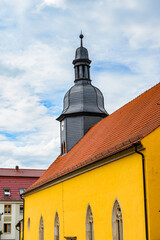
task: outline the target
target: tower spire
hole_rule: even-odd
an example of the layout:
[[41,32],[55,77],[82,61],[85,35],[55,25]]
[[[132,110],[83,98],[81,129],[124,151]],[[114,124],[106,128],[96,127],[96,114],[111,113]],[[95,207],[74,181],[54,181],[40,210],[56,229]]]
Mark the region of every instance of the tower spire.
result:
[[103,96],[99,89],[95,87],[91,84],[90,73],[90,66],[91,60],[89,60],[88,51],[83,45],[83,37],[82,31],[80,35],[79,35],[81,42],[80,41],[81,46],[76,49],[75,56],[73,63],[75,71],[75,79],[74,83],[75,83],[65,95],[64,100],[63,110],[61,114],[57,119],[60,123],[61,127],[60,133],[61,137],[61,153],[62,155],[70,151],[76,144],[87,132],[91,127],[103,118],[109,116],[104,107],[104,101]]
[[81,40],[81,47],[83,47],[83,40],[82,40],[84,37],[82,33],[82,29],[81,32],[81,34],[79,36]]

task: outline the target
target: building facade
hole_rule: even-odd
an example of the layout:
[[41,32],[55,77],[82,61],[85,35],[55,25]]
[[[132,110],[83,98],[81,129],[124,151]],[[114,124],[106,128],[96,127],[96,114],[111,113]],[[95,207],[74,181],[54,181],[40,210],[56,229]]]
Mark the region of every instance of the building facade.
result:
[[1,239],[8,240],[18,240],[19,238],[19,230],[18,225],[16,229],[16,226],[19,221],[23,219],[23,199],[21,196],[24,190],[25,190],[37,180],[44,172],[44,170],[26,169],[20,169],[17,165],[15,169],[1,168],[0,169],[0,231],[2,232],[1,237]]
[[[73,240],[101,240],[160,240],[160,179],[160,153],[159,149],[160,137],[160,84],[158,84],[142,94],[109,116],[103,107],[106,117],[101,119],[97,124],[93,123],[92,127],[84,134],[84,124],[79,130],[82,137],[78,140],[76,129],[73,129],[73,135],[76,135],[71,148],[67,149],[67,138],[63,137],[61,132],[61,141],[62,149],[61,154],[52,164],[36,183],[29,187],[24,193],[25,199],[24,226],[24,240],[45,240],[49,239],[60,240],[64,239]],[[63,111],[61,115],[58,119],[63,127],[62,131],[67,135],[67,126],[61,123],[65,119],[74,118],[75,123],[80,116],[85,117],[86,112],[90,116],[94,118],[97,114],[92,104],[92,110],[89,114],[87,101],[81,101],[83,107],[86,107],[87,111],[79,111],[76,103],[69,101],[66,106],[69,112]],[[83,86],[80,86],[77,94],[83,95]],[[89,81],[87,80],[81,79],[80,81]],[[99,105],[97,101],[95,108]],[[83,67],[78,71],[83,71]],[[71,89],[70,94],[74,94]],[[67,99],[72,97],[67,95]],[[74,125],[69,125],[70,129]],[[65,141],[65,148],[63,144]]]

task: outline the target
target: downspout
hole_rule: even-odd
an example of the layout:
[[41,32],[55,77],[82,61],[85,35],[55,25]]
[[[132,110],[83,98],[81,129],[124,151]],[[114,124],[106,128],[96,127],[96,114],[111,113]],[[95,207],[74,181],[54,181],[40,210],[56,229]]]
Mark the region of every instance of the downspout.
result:
[[22,233],[23,239],[21,240],[24,240],[24,217],[25,205],[25,200],[23,196],[23,207],[24,205],[23,214],[23,235]]
[[138,146],[136,143],[132,145],[135,147],[135,151],[136,153],[141,155],[142,157],[142,163],[143,177],[143,181],[144,197],[144,203],[145,219],[145,228],[146,236],[146,240],[148,240],[148,221],[147,210],[147,206],[146,191],[146,184],[145,169],[145,159],[144,154],[137,150],[137,146]]
[[22,236],[22,240],[24,240],[24,214],[25,204],[25,200],[22,194],[21,196],[20,196],[23,201],[23,223],[22,228],[23,226],[22,232],[23,230]]

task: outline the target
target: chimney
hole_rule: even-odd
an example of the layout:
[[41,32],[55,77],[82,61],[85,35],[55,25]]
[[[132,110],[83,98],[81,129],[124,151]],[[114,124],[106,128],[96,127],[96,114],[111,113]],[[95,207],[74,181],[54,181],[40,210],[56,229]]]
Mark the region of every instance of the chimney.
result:
[[16,172],[17,171],[19,170],[19,166],[17,164],[15,167]]

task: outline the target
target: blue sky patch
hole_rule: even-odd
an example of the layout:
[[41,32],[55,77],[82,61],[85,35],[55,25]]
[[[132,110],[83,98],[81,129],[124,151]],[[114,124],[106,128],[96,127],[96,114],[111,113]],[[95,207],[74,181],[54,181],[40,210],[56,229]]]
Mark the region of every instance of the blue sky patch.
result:
[[109,62],[99,62],[97,63],[99,64],[95,63],[97,65],[93,66],[93,71],[101,72],[103,71],[107,72],[105,71],[109,72],[128,74],[133,74],[133,72],[130,68],[129,66],[119,63]]
[[46,108],[50,108],[53,107],[53,103],[51,101],[43,100],[39,102],[41,103],[40,104],[44,105]]
[[19,138],[25,136],[23,135],[27,135],[31,133],[32,132],[9,132],[11,133],[7,132],[0,131],[0,135],[2,135],[8,139],[10,141],[19,141]]
[[24,73],[24,70],[19,69],[17,68],[12,68],[14,69],[8,68],[10,67],[1,63],[0,64],[0,74],[1,76],[14,77],[18,77],[16,76],[20,75]]

